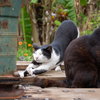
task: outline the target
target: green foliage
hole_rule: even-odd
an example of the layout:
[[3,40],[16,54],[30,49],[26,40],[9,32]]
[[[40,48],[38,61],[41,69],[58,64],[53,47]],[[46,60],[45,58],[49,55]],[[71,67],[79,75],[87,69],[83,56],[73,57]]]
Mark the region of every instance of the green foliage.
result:
[[77,26],[77,19],[75,9],[74,4],[74,0],[66,0],[66,4],[67,2],[66,7],[67,9],[68,7],[68,16]]
[[[22,26],[23,35],[25,43],[26,42],[32,44],[31,37],[32,39],[32,31],[30,19],[29,14],[28,15],[27,11],[25,7],[21,9],[21,18],[19,22]],[[24,47],[27,48],[27,46]]]
[[80,4],[84,6],[88,5],[87,4],[87,1],[85,0],[80,0]]
[[88,5],[87,2],[89,1],[89,3],[90,5],[92,0],[85,0],[80,0],[80,4],[84,6]]
[[[27,44],[27,42],[19,42],[17,54],[17,60],[21,60],[18,58],[24,56],[25,57],[24,61],[32,61],[33,59],[33,55],[32,57],[33,51],[33,46],[31,44]],[[28,48],[26,49],[25,50],[25,46],[26,44]]]
[[86,30],[82,32],[81,31],[80,36],[85,35],[91,35],[93,31],[89,30]]
[[56,0],[57,2],[61,4],[65,4],[66,3],[65,0]]
[[81,31],[81,35],[88,35],[92,34],[95,29],[99,28],[100,24],[100,11],[96,12],[95,13],[91,15],[91,20],[88,27],[89,27],[89,29],[82,32]]
[[[17,52],[17,61],[19,61],[19,57],[22,57],[23,56],[26,58],[23,60],[28,61],[32,61],[33,59],[32,53],[31,50],[28,49],[27,51],[27,49],[23,50],[19,49]],[[28,56],[25,56],[24,55],[24,54],[28,54]]]
[[91,21],[89,26],[90,30],[94,30],[98,28],[100,25],[100,11],[96,12],[90,16],[93,16],[91,17]]
[[82,23],[83,27],[88,19],[83,13],[80,13],[79,16],[81,16],[83,21]]
[[[23,60],[28,61],[32,61],[33,57],[32,56],[33,50],[32,52],[33,48],[31,45],[32,43],[31,39],[32,37],[32,31],[30,19],[29,14],[27,12],[26,7],[25,7],[21,9],[21,18],[19,22],[21,24],[23,33],[23,37],[24,39],[22,43],[20,40],[18,47],[17,56],[17,60],[19,60],[19,56],[20,57],[24,56],[26,58]],[[30,45],[30,46],[27,45],[31,44]]]
[[37,0],[31,0],[30,4],[33,3],[35,4],[39,1]]
[[77,26],[77,19],[74,5],[74,0],[58,0],[56,1],[60,4],[64,4],[62,5],[67,9],[69,10],[67,11],[69,19],[72,20]]
[[55,19],[55,24],[59,26],[61,23],[60,21],[56,20]]
[[100,8],[100,0],[98,0],[97,2],[97,6],[99,10]]

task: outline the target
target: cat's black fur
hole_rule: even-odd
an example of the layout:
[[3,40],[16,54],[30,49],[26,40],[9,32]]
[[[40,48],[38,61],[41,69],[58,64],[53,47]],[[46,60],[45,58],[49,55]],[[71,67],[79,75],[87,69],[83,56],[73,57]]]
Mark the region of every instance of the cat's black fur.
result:
[[60,81],[49,80],[45,79],[41,79],[35,78],[35,84],[42,87],[57,86],[67,87],[68,89],[68,87],[73,88],[93,88],[100,87],[100,27],[94,31],[91,35],[87,35],[81,36],[81,37],[74,40],[69,44],[66,50],[64,56],[65,54],[64,59],[65,70],[66,78],[66,82],[62,81],[58,82]]
[[[51,54],[53,49],[55,51],[56,55],[59,55],[59,59],[56,63],[55,65],[58,65],[63,61],[64,57],[64,53],[68,45],[73,39],[77,38],[79,34],[77,26],[70,20],[66,20],[62,22],[58,29],[56,33],[56,35],[52,43],[49,45],[38,46],[37,44],[33,43],[33,46],[35,50],[34,53],[39,49],[43,50],[42,51],[42,53],[46,58],[51,59]],[[45,69],[41,69],[41,71],[39,70],[34,71],[33,74],[35,73],[36,74],[41,73],[46,71]],[[35,64],[36,63],[37,65],[36,61],[33,60],[33,61],[32,63],[35,65]],[[26,72],[27,74],[27,71],[23,72],[25,73]],[[23,75],[26,76],[26,74]]]

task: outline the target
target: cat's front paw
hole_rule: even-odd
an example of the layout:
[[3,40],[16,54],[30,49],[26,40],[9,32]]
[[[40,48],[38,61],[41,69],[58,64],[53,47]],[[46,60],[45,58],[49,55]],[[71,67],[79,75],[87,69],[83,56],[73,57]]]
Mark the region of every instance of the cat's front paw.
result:
[[31,75],[33,77],[35,77],[35,74],[33,74],[34,70],[35,69],[31,69],[27,70],[30,76]]
[[24,78],[24,72],[19,72],[20,78]]
[[55,69],[55,71],[61,71],[61,67],[59,66],[58,65]]

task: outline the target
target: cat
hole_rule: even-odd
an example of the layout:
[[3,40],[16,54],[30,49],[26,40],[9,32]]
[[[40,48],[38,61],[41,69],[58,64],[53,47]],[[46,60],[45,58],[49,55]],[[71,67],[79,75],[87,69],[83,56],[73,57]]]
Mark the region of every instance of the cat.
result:
[[31,76],[33,75],[43,73],[52,69],[56,67],[59,69],[59,65],[63,62],[64,54],[65,51],[69,43],[76,38],[79,37],[79,33],[80,34],[78,29],[76,25],[70,20],[66,20],[62,22],[60,26],[59,26],[57,31],[56,34],[56,35],[52,43],[49,45],[38,46],[37,44],[33,43],[33,46],[35,50],[33,53],[34,60],[32,62],[21,75],[21,77],[27,76],[28,72]]
[[57,86],[58,87],[75,88],[99,88],[100,86],[100,27],[99,27],[90,35],[85,35],[73,40],[71,43],[70,41],[70,43],[65,51],[64,56],[64,62],[65,70],[66,80],[64,81],[50,80],[44,79],[34,78],[34,84],[38,86],[41,86],[42,88],[47,87]]

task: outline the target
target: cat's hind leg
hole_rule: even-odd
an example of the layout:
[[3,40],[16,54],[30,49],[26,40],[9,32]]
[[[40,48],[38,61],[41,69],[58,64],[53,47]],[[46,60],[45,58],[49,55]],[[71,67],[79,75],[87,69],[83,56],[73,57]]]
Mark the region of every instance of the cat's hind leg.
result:
[[55,69],[55,71],[61,71],[61,65],[58,65]]
[[61,65],[64,64],[64,61],[60,62],[60,63],[56,65],[55,71],[61,71]]

